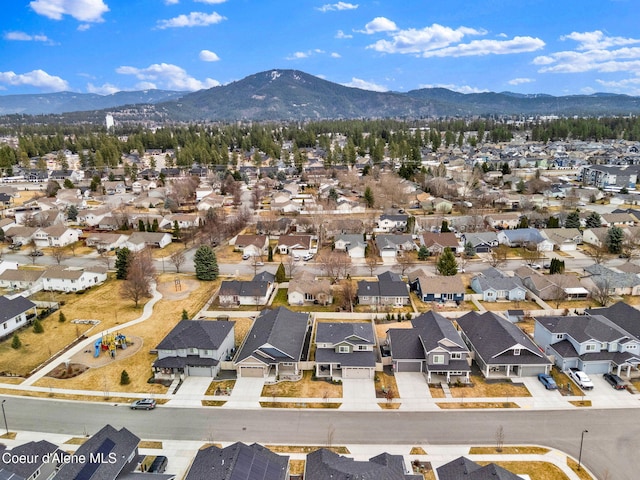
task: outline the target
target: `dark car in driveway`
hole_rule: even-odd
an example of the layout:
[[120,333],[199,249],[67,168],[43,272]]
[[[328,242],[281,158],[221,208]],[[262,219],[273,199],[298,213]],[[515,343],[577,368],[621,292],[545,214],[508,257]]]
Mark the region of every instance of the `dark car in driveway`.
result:
[[547,390],[555,390],[558,388],[556,383],[552,376],[547,374],[541,373],[539,374],[538,375],[538,379],[544,386]]
[[136,409],[150,410],[155,408],[156,406],[156,400],[147,398],[148,399],[143,399],[137,400],[131,403],[130,408],[138,410]]
[[619,390],[626,389],[627,387],[626,383],[617,375],[612,373],[605,373],[604,375],[603,373],[603,378],[610,384],[611,384],[614,389]]

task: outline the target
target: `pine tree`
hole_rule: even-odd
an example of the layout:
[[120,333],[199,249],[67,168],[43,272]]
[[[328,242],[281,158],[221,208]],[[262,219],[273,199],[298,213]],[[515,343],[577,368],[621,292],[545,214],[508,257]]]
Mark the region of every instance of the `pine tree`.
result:
[[438,259],[436,269],[439,274],[445,276],[453,276],[457,274],[458,270],[457,262],[453,253],[449,247],[446,247],[443,252]]
[[375,204],[375,201],[372,189],[368,186],[365,189],[364,194],[364,198],[367,208],[373,208]]
[[443,233],[448,233],[452,231],[449,229],[449,225],[447,220],[442,220],[440,232]]
[[277,283],[281,283],[286,281],[286,272],[283,263],[280,263],[275,274],[275,280]]
[[116,259],[115,263],[116,273],[116,278],[122,280],[126,279],[128,271],[129,266],[132,259],[132,253],[127,247],[123,247],[116,251]]
[[70,221],[75,222],[77,219],[78,214],[78,210],[76,206],[72,205],[68,208],[67,213],[67,219]]
[[586,219],[586,228],[594,228],[601,227],[602,224],[600,215],[596,212],[594,211],[590,213]]
[[181,316],[181,320],[189,320],[189,316],[187,310],[185,309],[183,309]]
[[268,256],[267,261],[269,262],[273,262],[273,247],[270,245],[268,249]]
[[120,383],[122,385],[126,385],[130,384],[131,381],[129,376],[126,370],[122,370],[121,374]]
[[16,334],[14,334],[11,345],[11,348],[16,349],[16,350],[20,348],[21,348],[22,344],[20,339],[18,335]]
[[565,228],[580,228],[581,224],[580,223],[580,219],[579,214],[577,211],[573,211],[568,214],[566,219],[565,222]]
[[66,317],[64,313],[62,312],[60,312],[59,315],[59,321],[60,323],[64,323],[66,321]]
[[139,232],[145,232],[146,230],[146,228],[145,223],[143,219],[139,219],[138,224],[138,228]]
[[207,281],[214,280],[218,277],[219,272],[216,255],[212,248],[206,245],[204,245],[198,248],[194,256],[194,262],[196,277],[199,280],[203,280]]
[[417,258],[422,261],[427,260],[427,259],[430,255],[430,253],[425,245],[421,245],[420,249],[418,251]]
[[470,241],[467,241],[464,246],[464,254],[468,257],[474,257],[476,254],[475,249],[473,245]]
[[36,319],[33,324],[33,332],[37,334],[43,333],[44,331],[44,329],[39,319]]
[[620,227],[614,226],[607,230],[606,243],[609,253],[618,254],[622,252],[623,243],[624,241],[624,231]]

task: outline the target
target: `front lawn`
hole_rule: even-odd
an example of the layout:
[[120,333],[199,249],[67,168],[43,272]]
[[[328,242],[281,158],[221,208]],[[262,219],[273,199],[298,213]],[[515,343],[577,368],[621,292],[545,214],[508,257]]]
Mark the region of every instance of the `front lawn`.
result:
[[460,398],[505,397],[529,397],[531,395],[525,385],[518,385],[509,380],[488,380],[481,376],[476,375],[472,375],[470,387],[463,384],[459,385],[455,383],[450,384],[451,397]]
[[324,380],[313,380],[313,371],[305,371],[301,380],[293,382],[291,381],[285,381],[270,385],[265,385],[262,391],[261,397],[282,397],[305,398],[342,398],[342,384],[334,384]]

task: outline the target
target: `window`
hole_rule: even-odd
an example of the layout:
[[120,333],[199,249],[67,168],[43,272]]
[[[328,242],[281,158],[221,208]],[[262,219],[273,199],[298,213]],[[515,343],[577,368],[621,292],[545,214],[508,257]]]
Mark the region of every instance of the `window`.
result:
[[587,344],[585,347],[585,351],[589,352],[592,351],[596,351],[596,345],[592,344]]
[[451,359],[462,359],[462,353],[451,353],[450,356]]
[[514,348],[513,353],[514,356],[519,356],[520,354],[520,348]]
[[358,348],[357,349],[361,351],[365,351],[367,350],[367,346],[365,345],[358,345]]
[[441,354],[435,354],[434,356],[433,354],[433,359],[432,363],[435,364],[444,364],[445,360],[445,356]]
[[342,345],[338,347],[338,353],[349,353],[349,347],[347,346]]
[[563,334],[555,334],[555,339],[558,340],[562,340],[564,336]]

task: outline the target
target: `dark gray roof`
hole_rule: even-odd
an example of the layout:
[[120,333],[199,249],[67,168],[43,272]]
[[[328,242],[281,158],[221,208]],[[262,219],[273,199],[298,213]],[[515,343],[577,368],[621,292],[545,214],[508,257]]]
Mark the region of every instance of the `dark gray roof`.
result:
[[607,308],[589,309],[584,311],[589,315],[601,315],[607,318],[612,322],[636,338],[640,338],[640,311],[634,307],[621,301]]
[[493,289],[503,291],[503,290],[510,291],[517,288],[525,290],[519,277],[487,277],[481,274],[473,279],[477,281],[482,292]]
[[82,463],[65,463],[57,474],[55,479],[68,480],[115,480],[127,465],[127,460],[137,449],[140,439],[126,428],[117,430],[110,425],[106,425],[76,450],[76,455],[85,455],[87,459],[92,454],[101,454],[110,459],[109,454],[114,454],[115,461],[92,462]]
[[464,457],[460,457],[436,469],[439,480],[521,480],[521,477],[493,463],[482,466]]
[[224,448],[213,446],[199,450],[184,480],[283,480],[287,479],[289,457],[279,455],[258,444],[247,445],[239,442]]
[[417,331],[424,346],[424,350],[428,353],[437,347],[443,345],[443,339],[456,345],[454,346],[447,346],[447,350],[454,352],[464,351],[468,351],[459,333],[456,329],[451,321],[432,311],[428,311],[411,320],[413,326]]
[[376,356],[374,351],[354,351],[350,353],[337,353],[334,349],[322,348],[316,349],[316,363],[334,363],[349,367],[375,367]]
[[582,315],[580,316],[560,316],[536,317],[537,322],[551,332],[556,334],[565,333],[570,336],[579,343],[581,343],[591,340],[596,340],[600,342],[607,342],[618,341],[624,338],[628,338],[629,334],[602,315]]
[[389,480],[407,480],[415,477],[405,474],[403,461],[401,456],[382,454],[372,458],[368,461],[355,461],[354,459],[339,455],[327,449],[319,449],[307,456],[304,476],[305,480]]
[[[481,314],[470,312],[457,319],[458,325],[468,339],[476,353],[481,357],[486,364],[551,364],[548,358],[544,356],[540,349],[525,333],[512,323],[493,312],[488,312]],[[513,355],[502,353],[517,346],[521,346],[521,355]],[[522,354],[522,348],[531,353]]]
[[189,355],[185,357],[173,356],[157,359],[153,364],[154,367],[159,368],[184,368],[188,366],[218,366],[219,360],[212,358],[201,357],[194,355]]
[[502,232],[509,240],[512,243],[527,243],[531,242],[537,244],[543,241],[544,238],[538,229],[532,228],[523,228],[525,229],[503,230]]
[[35,304],[31,301],[21,296],[11,299],[5,296],[0,296],[0,324],[1,324],[35,307]]
[[378,282],[372,282],[363,280],[358,282],[358,296],[391,297],[409,297],[408,286],[402,279],[400,276],[392,272],[387,271],[382,274],[378,275]]
[[338,322],[318,322],[316,328],[316,343],[327,343],[336,344],[345,341],[352,344],[375,344],[375,336],[372,324],[369,322],[346,323]]
[[594,264],[583,268],[586,272],[592,275],[592,280],[598,285],[599,285],[606,281],[609,288],[629,288],[640,284],[640,277],[633,273],[624,273],[618,272],[598,264]]
[[213,350],[218,349],[233,329],[235,322],[231,321],[189,320],[181,320],[160,343],[156,348],[162,350],[175,350],[189,348],[193,348]]
[[[66,452],[58,451],[58,447],[54,444],[44,440],[36,442],[32,441],[15,447],[10,450],[11,455],[30,455],[38,461],[18,462],[14,462],[6,463],[2,461],[2,457],[0,455],[0,471],[4,470],[25,479],[30,478],[42,465],[42,460],[45,454],[49,454],[57,451],[61,457],[67,456]],[[16,477],[6,477],[16,479]],[[3,478],[1,473],[0,478]]]
[[230,296],[228,295],[246,297],[264,297],[270,287],[271,281],[258,281],[254,280],[250,281],[241,281],[234,280],[230,281],[222,281],[219,291],[219,295]]
[[269,364],[281,361],[300,361],[309,319],[309,314],[290,311],[283,306],[273,310],[265,310],[256,319],[250,331],[244,344],[237,357],[236,362],[239,362],[253,355]]
[[267,271],[263,271],[258,273],[254,276],[253,281],[268,282],[273,283],[275,280],[275,274],[271,273]]
[[419,336],[414,329],[397,329],[389,329],[388,333],[390,341],[391,351],[391,355],[393,359],[402,360],[422,360],[426,359],[424,349]]

